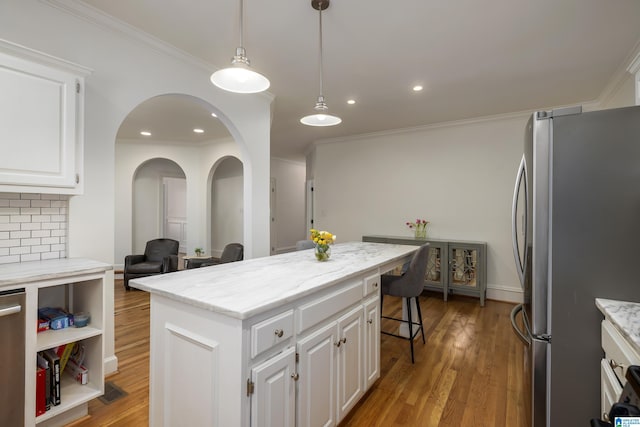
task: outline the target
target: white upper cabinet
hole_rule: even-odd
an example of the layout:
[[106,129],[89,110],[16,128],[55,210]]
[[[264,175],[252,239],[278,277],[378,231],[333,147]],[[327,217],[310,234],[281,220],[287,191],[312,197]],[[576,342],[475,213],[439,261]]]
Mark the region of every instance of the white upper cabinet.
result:
[[89,69],[0,39],[0,120],[0,191],[9,192],[81,194],[83,190],[83,150],[84,78],[90,73]]

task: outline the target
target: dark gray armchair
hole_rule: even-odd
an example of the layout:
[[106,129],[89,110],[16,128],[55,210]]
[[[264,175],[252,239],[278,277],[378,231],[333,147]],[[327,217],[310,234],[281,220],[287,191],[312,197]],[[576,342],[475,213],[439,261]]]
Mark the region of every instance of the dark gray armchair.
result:
[[130,290],[129,280],[137,278],[160,274],[177,271],[178,267],[178,258],[179,242],[172,239],[159,238],[146,242],[145,252],[141,255],[128,255],[125,257],[124,274],[124,285],[126,290]]
[[[414,351],[413,342],[419,331],[422,336],[423,344],[425,340],[419,297],[423,290],[429,250],[429,242],[419,248],[414,254],[408,268],[401,276],[391,275],[381,275],[381,314],[385,295],[405,298],[407,310],[407,319],[402,319],[381,315],[383,319],[389,319],[404,323],[408,325],[409,333],[409,337],[402,336],[397,334],[384,331],[380,331],[384,334],[406,339],[410,341],[411,357],[412,363],[414,363]],[[417,320],[412,319],[411,299],[414,299],[418,318]]]
[[203,267],[243,260],[244,249],[242,244],[236,243],[230,243],[225,246],[220,258],[212,257],[204,259],[190,259],[187,263],[187,269]]

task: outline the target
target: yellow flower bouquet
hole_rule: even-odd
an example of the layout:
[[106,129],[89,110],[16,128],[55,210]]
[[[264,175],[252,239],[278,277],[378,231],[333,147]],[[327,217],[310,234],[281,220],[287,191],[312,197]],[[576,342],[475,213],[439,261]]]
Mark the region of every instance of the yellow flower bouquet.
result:
[[326,231],[319,231],[315,229],[310,229],[310,239],[314,242],[315,246],[315,256],[318,261],[325,261],[329,259],[331,252],[330,246],[334,243],[336,239],[336,235]]

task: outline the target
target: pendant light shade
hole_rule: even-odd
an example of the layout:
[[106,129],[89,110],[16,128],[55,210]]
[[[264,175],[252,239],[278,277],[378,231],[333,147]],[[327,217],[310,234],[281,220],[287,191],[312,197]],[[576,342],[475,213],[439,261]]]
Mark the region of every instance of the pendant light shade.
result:
[[322,11],[329,7],[329,0],[312,0],[311,3],[312,7],[319,12],[319,82],[319,96],[314,108],[315,112],[314,114],[308,115],[300,119],[300,123],[310,126],[333,126],[341,123],[342,121],[339,117],[328,114],[328,108],[323,95],[323,78],[322,74],[323,66],[322,41]]
[[322,95],[320,95],[316,104],[314,108],[316,111],[316,113],[311,115],[306,116],[300,119],[301,123],[310,126],[331,126],[339,124],[342,122],[341,118],[331,115],[327,113],[328,108],[326,104]]
[[270,87],[270,82],[265,76],[251,69],[249,60],[246,55],[243,45],[243,0],[240,0],[240,45],[236,50],[236,54],[233,58],[231,67],[225,68],[214,72],[211,76],[211,82],[216,86],[227,91],[237,93],[256,93],[264,91]]

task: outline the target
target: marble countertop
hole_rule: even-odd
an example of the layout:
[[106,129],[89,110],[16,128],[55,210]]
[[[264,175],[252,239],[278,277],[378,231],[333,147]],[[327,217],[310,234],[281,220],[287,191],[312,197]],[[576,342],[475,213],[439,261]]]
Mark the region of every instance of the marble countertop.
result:
[[295,300],[388,263],[403,260],[417,250],[417,246],[373,243],[352,242],[333,245],[331,258],[324,263],[316,260],[312,249],[225,264],[182,271],[130,280],[130,286],[208,310],[218,312],[234,318],[245,319]]
[[91,273],[103,272],[108,270],[112,270],[112,265],[88,259],[78,258],[65,258],[61,259],[57,259],[38,261],[32,261],[20,263],[13,263],[0,265],[0,288],[15,285],[25,284],[31,282]]
[[631,344],[638,353],[640,353],[640,303],[596,298],[596,305],[609,321],[610,320],[621,333]]

